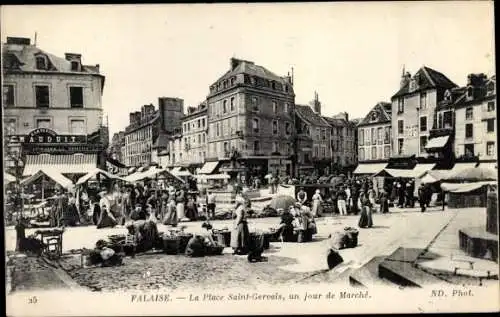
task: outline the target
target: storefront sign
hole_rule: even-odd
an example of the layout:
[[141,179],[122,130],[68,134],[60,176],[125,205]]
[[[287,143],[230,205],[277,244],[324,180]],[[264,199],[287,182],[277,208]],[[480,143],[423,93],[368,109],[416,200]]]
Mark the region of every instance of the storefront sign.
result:
[[414,125],[410,126],[406,126],[405,129],[405,137],[414,137],[418,136],[418,127],[417,125]]
[[44,128],[40,128],[32,131],[27,135],[15,135],[10,137],[10,142],[13,143],[36,144],[71,144],[86,143],[87,139],[86,135],[58,135],[55,131],[48,129]]

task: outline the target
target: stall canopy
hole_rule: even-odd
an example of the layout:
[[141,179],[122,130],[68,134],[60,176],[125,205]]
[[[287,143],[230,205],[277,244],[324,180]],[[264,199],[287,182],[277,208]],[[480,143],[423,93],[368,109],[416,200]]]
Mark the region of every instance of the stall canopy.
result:
[[91,179],[95,178],[98,175],[102,175],[108,178],[113,179],[124,180],[124,179],[120,177],[103,170],[99,169],[100,168],[95,168],[95,169],[91,171],[85,175],[78,179],[76,185],[80,185],[86,182]]
[[6,173],[4,173],[4,183],[8,184],[9,183],[15,182],[16,180],[16,179],[13,175]]
[[465,193],[473,191],[481,188],[484,186],[496,185],[497,183],[493,181],[480,181],[482,182],[462,183],[442,183],[441,185],[441,189],[446,192],[457,193]]
[[356,168],[353,174],[369,174],[371,175],[376,174],[382,171],[387,165],[387,163],[375,163],[371,164],[359,164]]
[[485,168],[494,169],[492,170],[497,169],[498,169],[498,165],[495,161],[494,163],[480,163],[478,167]]
[[23,176],[35,175],[36,171],[50,169],[55,170],[62,174],[85,174],[91,171],[97,167],[97,154],[82,154],[78,153],[76,154],[59,154],[55,155],[51,154],[27,155],[26,160],[26,164],[23,172]]
[[494,181],[498,179],[497,170],[493,169],[481,167],[471,167],[464,169],[454,173],[444,179],[444,180],[448,181],[457,182],[469,182],[490,181]]
[[192,174],[188,171],[175,171],[173,170],[172,169],[171,174],[178,177],[185,177],[192,176]]
[[449,139],[449,136],[440,136],[428,140],[427,145],[426,143],[425,149],[439,149],[444,147],[447,143]]
[[214,172],[217,167],[217,166],[219,162],[206,162],[203,166],[198,173],[199,174],[210,174]]
[[451,175],[452,171],[450,170],[431,170],[424,173],[421,177],[421,182],[424,183],[434,183],[446,178]]
[[475,162],[471,162],[473,163],[456,163],[450,171],[450,176],[455,174],[459,173],[459,172],[467,169],[476,167],[478,164]]
[[217,174],[205,175],[201,174],[203,175],[199,175],[195,176],[199,179],[208,180],[221,180],[230,179],[230,176],[226,174]]
[[40,178],[44,176],[47,177],[61,186],[66,189],[70,189],[74,187],[74,186],[71,180],[67,178],[57,171],[55,170],[49,169],[45,169],[43,170],[39,170],[32,175],[25,179],[21,181],[21,185],[27,185],[32,183]]
[[184,181],[177,176],[168,171],[168,169],[162,169],[155,167],[151,167],[149,170],[141,172],[137,172],[126,177],[125,178],[126,181],[130,182],[134,182],[146,179],[147,178],[151,178],[151,179],[155,178],[159,175],[162,174],[167,175],[177,180],[177,181],[184,182]]
[[418,164],[412,169],[385,169],[379,173],[377,174],[381,174],[385,173],[392,177],[399,178],[419,178],[424,175],[427,171],[432,170],[435,166],[435,164]]

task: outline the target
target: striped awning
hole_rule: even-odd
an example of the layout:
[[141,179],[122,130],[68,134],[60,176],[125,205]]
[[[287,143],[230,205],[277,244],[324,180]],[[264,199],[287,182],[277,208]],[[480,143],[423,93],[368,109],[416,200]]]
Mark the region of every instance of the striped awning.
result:
[[199,172],[198,170],[198,174],[210,174],[214,172],[217,167],[219,162],[206,162],[200,170]]
[[28,155],[27,154],[25,167],[23,172],[23,176],[28,176],[33,175],[40,170],[54,170],[62,174],[85,174],[94,170],[97,166],[97,154],[79,154],[55,155],[50,154]]

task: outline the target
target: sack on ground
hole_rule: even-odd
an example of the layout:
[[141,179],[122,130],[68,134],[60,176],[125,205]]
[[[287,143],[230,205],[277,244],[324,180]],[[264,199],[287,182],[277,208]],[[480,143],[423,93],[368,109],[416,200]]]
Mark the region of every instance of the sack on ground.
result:
[[337,231],[329,236],[329,247],[336,250],[340,250],[346,247],[347,241],[347,234],[344,232]]
[[330,270],[332,269],[343,262],[343,259],[337,250],[329,249],[327,256],[327,261],[328,267]]

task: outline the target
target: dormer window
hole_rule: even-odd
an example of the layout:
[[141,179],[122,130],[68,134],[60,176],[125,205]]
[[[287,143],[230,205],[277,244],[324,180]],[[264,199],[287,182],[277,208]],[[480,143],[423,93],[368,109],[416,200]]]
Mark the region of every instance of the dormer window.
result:
[[417,88],[417,78],[412,78],[410,82],[410,84],[409,88],[410,92],[415,91]]
[[80,71],[80,64],[76,61],[72,61],[71,64],[71,71],[76,71],[74,72]]
[[495,91],[495,83],[493,82],[489,82],[487,85],[487,90],[488,94],[493,94]]
[[377,120],[377,114],[376,112],[372,112],[370,116],[370,120],[373,122]]
[[467,96],[468,98],[472,98],[473,96],[473,89],[472,87],[468,87],[467,90]]
[[47,68],[47,60],[45,56],[37,56],[36,59],[36,68],[42,70],[48,69]]
[[451,101],[451,93],[448,89],[445,93],[445,100],[450,101]]

